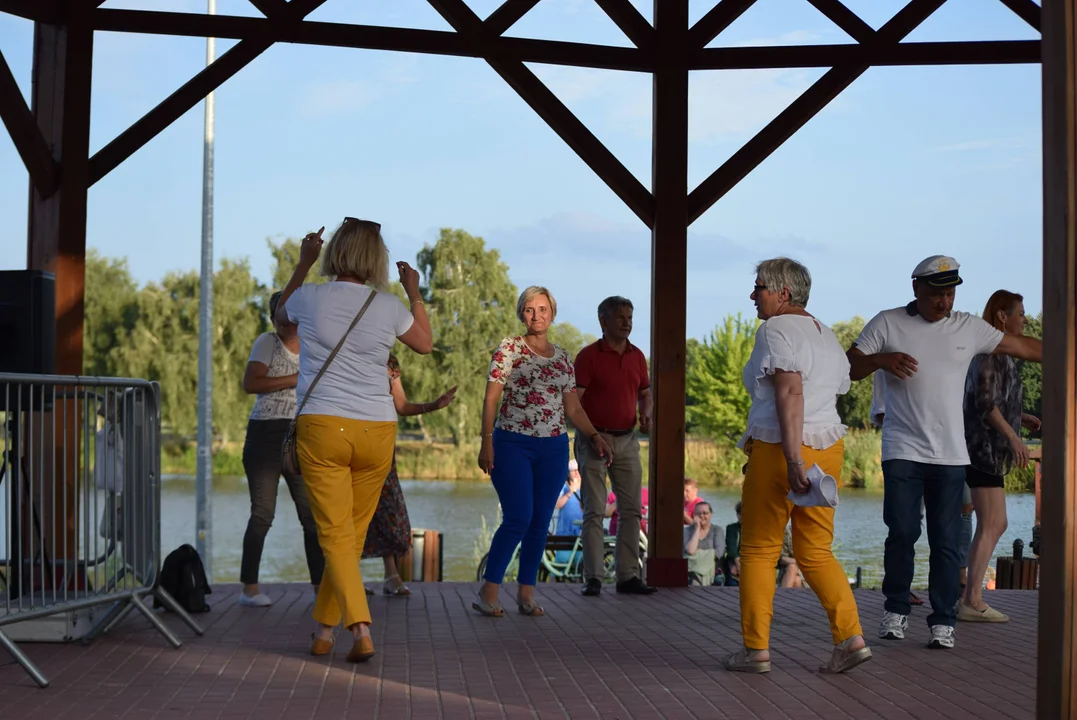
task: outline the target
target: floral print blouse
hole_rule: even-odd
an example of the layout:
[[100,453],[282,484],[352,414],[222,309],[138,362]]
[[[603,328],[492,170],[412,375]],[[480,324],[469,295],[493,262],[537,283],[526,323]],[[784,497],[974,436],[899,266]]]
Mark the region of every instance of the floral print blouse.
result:
[[1023,389],[1015,360],[1010,356],[980,354],[973,359],[966,378],[963,410],[966,442],[972,468],[994,475],[1006,475],[1013,466],[1015,458],[1010,441],[990,424],[988,416],[993,408],[997,406],[1004,420],[1020,435],[1023,401]]
[[562,393],[576,391],[574,365],[567,351],[555,345],[552,358],[545,358],[533,352],[522,337],[506,337],[492,356],[488,380],[505,385],[500,410],[494,426],[500,430],[538,437],[553,437],[567,433]]

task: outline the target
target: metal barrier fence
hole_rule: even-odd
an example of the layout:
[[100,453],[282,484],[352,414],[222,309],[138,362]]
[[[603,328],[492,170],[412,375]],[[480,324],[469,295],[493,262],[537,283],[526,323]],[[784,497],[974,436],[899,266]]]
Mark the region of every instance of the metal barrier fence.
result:
[[158,384],[136,379],[73,376],[0,374],[0,437],[3,453],[0,462],[0,603],[0,643],[42,688],[49,682],[11,638],[22,633],[23,639],[39,640],[43,623],[59,621],[67,628],[54,639],[90,641],[118,624],[131,610],[138,610],[177,649],[182,643],[144,603],[151,594],[200,635],[203,631],[159,584],[161,504],[160,493],[160,392]]

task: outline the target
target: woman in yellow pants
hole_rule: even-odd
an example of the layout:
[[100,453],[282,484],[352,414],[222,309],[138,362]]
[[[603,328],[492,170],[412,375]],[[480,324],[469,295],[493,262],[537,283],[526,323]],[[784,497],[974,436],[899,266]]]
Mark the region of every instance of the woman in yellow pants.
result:
[[846,430],[836,410],[836,398],[850,389],[849,363],[833,332],[805,311],[812,283],[806,267],[784,257],[760,262],[752,298],[763,322],[758,329],[752,354],[742,376],[752,399],[747,431],[740,445],[749,456],[743,488],[740,593],[744,649],[725,658],[724,665],[729,671],[763,673],[771,670],[769,643],[775,585],[774,569],[781,555],[785,527],[791,518],[794,553],[807,584],[813,589],[827,613],[834,642],[831,658],[819,671],[839,674],[871,658],[862,634],[856,603],[844,571],[832,552],[834,508],[796,506],[788,497],[789,492],[806,493],[810,487],[805,471],[817,464],[828,475],[840,479],[843,462],[843,437]]
[[298,456],[326,564],[312,615],[319,625],[312,638],[311,654],[326,655],[333,649],[335,628],[342,622],[352,634],[353,646],[346,659],[354,663],[369,660],[375,653],[369,627],[371,618],[359,568],[365,537],[393,457],[397,417],[384,368],[396,339],[422,355],[432,351],[431,331],[418,289],[418,273],[405,263],[397,263],[402,284],[412,305],[410,311],[392,293],[375,291],[388,286],[388,253],[377,223],[346,217],[327,245],[321,268],[329,283],[301,285],[321,253],[321,231],[307,235],[302,242],[300,260],[278,303],[277,316],[283,322],[297,325],[300,342],[297,437]]

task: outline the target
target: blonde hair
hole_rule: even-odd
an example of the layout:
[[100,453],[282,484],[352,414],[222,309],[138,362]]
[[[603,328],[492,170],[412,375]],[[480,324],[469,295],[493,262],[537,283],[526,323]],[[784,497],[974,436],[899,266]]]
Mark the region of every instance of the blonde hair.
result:
[[530,286],[520,294],[517,305],[517,316],[520,321],[524,323],[524,317],[523,315],[525,307],[529,302],[538,296],[542,295],[546,296],[549,302],[551,313],[551,322],[556,318],[557,308],[557,302],[547,288],[540,286]]
[[321,273],[327,277],[353,276],[373,287],[383,289],[388,287],[389,265],[389,253],[380,232],[380,225],[371,221],[346,218],[336,230],[323,251]]
[[999,313],[1008,316],[1015,310],[1017,305],[1023,302],[1023,295],[1004,290],[997,290],[989,297],[982,318],[998,330],[1004,330],[1004,321],[998,318]]

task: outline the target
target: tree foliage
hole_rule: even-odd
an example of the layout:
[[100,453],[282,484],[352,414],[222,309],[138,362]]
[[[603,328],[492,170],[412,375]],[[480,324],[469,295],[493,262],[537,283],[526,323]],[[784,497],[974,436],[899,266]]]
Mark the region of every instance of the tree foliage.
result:
[[742,383],[742,372],[750,356],[753,347],[755,331],[760,323],[754,319],[748,320],[739,315],[729,316],[694,350],[690,364],[687,359],[687,395],[691,402],[686,404],[687,417],[697,431],[716,439],[735,440],[743,433],[751,403],[750,397]]
[[[843,423],[850,427],[860,429],[871,428],[870,415],[873,397],[873,379],[869,377],[852,383],[849,392],[838,397],[837,408]],[[834,323],[831,328],[843,350],[848,351],[859,336],[865,324],[864,318],[858,315],[849,320]]]
[[[1038,363],[1020,361],[1019,365],[1024,394],[1023,400],[1024,404],[1024,411],[1042,418],[1042,365]],[[1043,340],[1043,320],[1042,312],[1033,317],[1028,318],[1028,323],[1025,330],[1025,334]]]

